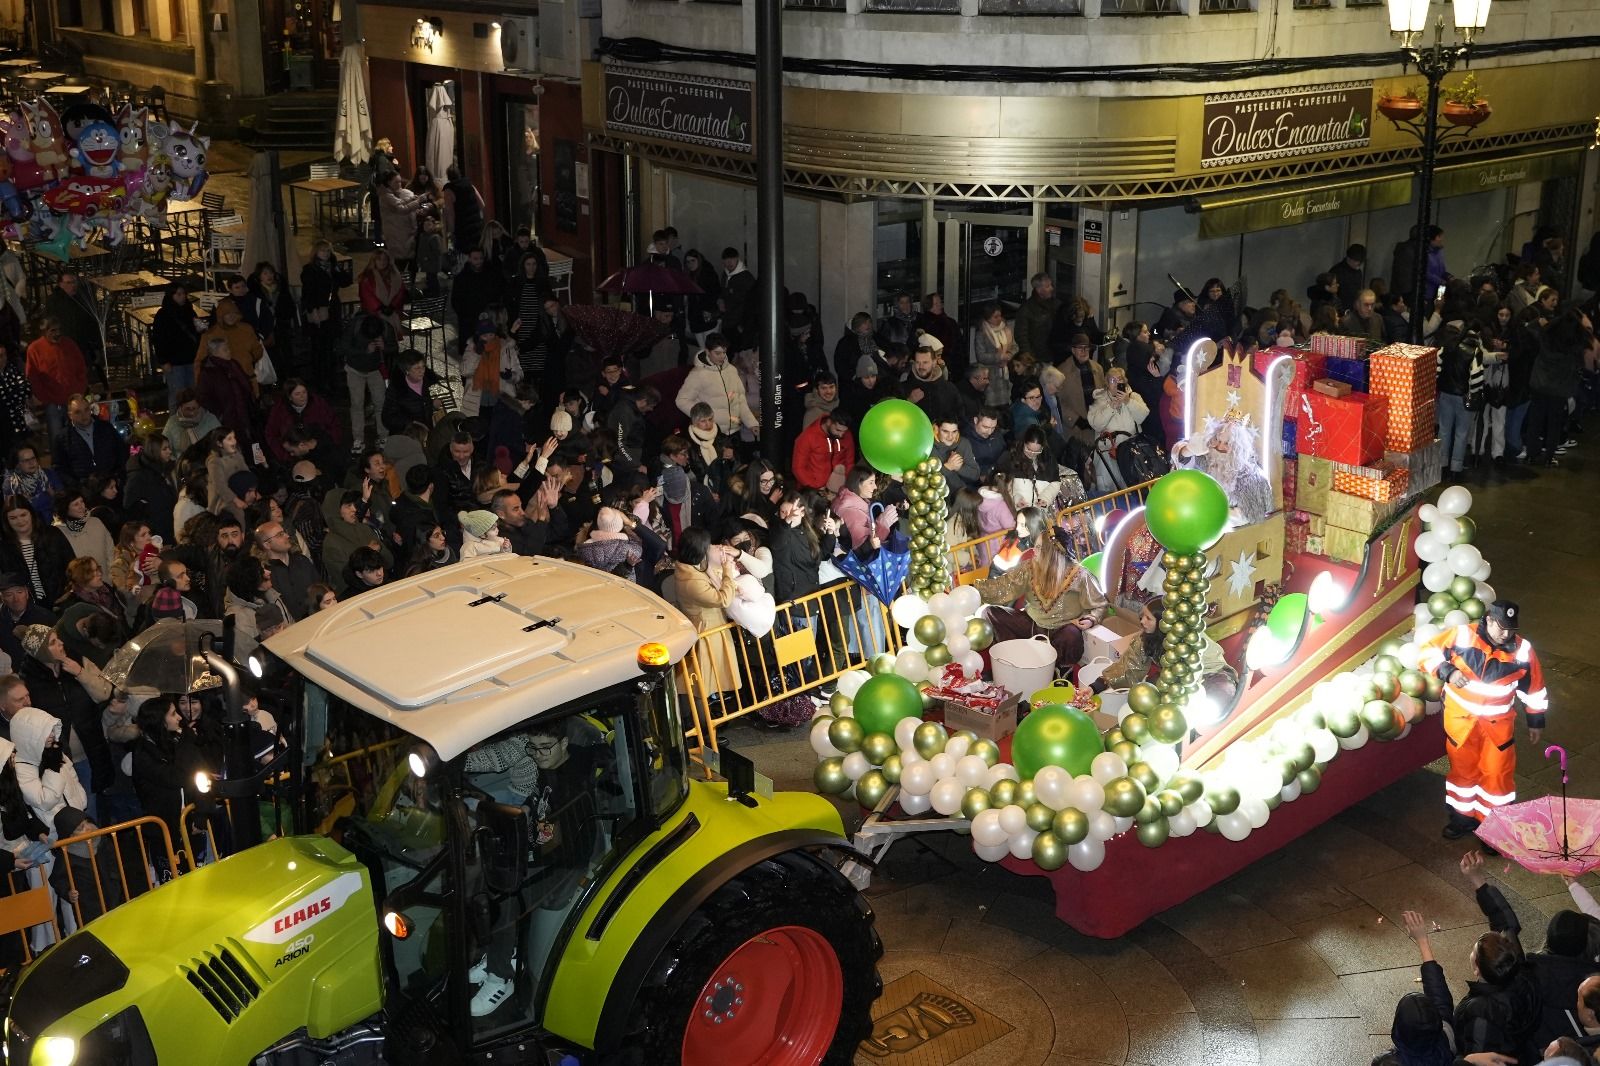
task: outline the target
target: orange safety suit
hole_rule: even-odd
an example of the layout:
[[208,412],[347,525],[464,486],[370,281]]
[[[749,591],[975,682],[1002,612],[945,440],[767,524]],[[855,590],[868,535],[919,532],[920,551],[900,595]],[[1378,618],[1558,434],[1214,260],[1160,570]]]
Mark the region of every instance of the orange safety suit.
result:
[[1529,729],[1543,729],[1549,701],[1539,661],[1530,643],[1514,631],[1505,646],[1496,646],[1487,639],[1481,622],[1449,628],[1424,645],[1420,666],[1433,675],[1453,682],[1444,687],[1444,723],[1450,767],[1446,776],[1446,803],[1454,812],[1481,822],[1493,809],[1516,800],[1514,731],[1518,703],[1525,711]]

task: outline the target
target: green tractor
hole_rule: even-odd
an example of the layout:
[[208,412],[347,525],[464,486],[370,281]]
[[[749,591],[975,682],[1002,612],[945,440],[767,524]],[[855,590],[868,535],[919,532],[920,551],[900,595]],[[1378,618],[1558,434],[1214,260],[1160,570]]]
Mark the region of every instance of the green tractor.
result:
[[318,738],[333,714],[354,716],[398,758],[357,788],[357,804],[330,835],[282,836],[186,874],[92,922],[38,958],[18,979],[3,1028],[7,1066],[277,1066],[486,1063],[790,1066],[849,1062],[870,1030],[881,946],[869,906],[829,859],[848,854],[839,813],[814,794],[753,795],[691,775],[671,668],[694,644],[693,626],[660,599],[625,580],[562,561],[496,556],[403,580],[297,623],[266,644],[301,678],[298,738]]

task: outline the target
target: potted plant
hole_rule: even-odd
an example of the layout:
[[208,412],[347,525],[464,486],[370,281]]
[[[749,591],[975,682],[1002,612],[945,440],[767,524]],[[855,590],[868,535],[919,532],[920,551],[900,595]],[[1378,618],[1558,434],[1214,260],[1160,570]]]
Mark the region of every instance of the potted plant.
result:
[[1401,92],[1394,94],[1388,94],[1380,98],[1377,104],[1378,111],[1393,122],[1412,122],[1422,113],[1423,103],[1418,96],[1415,87],[1408,87]]
[[1476,126],[1490,117],[1491,109],[1488,101],[1480,95],[1479,87],[1474,74],[1469,74],[1454,87],[1441,87],[1442,114],[1446,121],[1459,126]]

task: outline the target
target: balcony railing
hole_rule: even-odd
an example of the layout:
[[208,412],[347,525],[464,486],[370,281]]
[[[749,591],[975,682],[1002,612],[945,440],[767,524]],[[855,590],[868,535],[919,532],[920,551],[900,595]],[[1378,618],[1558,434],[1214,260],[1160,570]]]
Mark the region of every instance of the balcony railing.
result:
[[1102,4],[1101,13],[1105,16],[1131,16],[1174,15],[1183,14],[1178,0],[1106,0]]
[[1200,14],[1237,13],[1253,11],[1252,0],[1200,0]]
[[979,12],[983,15],[1034,16],[1052,15],[1056,16],[1065,15],[1074,16],[1083,14],[1082,0],[980,0]]
[[784,8],[792,10],[813,10],[842,12],[846,10],[845,0],[784,0]]
[[960,0],[865,0],[863,11],[875,13],[938,14],[960,14]]

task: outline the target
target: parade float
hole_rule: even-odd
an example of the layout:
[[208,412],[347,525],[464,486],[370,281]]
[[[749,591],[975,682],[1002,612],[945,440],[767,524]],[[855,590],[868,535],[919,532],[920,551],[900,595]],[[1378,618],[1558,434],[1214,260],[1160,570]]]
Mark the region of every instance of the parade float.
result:
[[1132,622],[1152,596],[1158,600],[1158,668],[1121,690],[1090,691],[1104,658],[1059,672],[1054,657],[1018,691],[1013,648],[997,643],[976,584],[947,585],[941,484],[916,410],[890,400],[869,412],[861,427],[862,452],[880,471],[902,477],[911,509],[907,591],[892,600],[890,613],[906,635],[901,649],[845,676],[810,731],[819,791],[852,797],[870,813],[854,843],[873,860],[904,834],[953,830],[969,834],[978,857],[1052,882],[1059,918],[1085,933],[1109,938],[1215,884],[1441,754],[1440,682],[1419,669],[1420,645],[1447,627],[1480,618],[1495,595],[1474,537],[1470,492],[1454,485],[1430,505],[1421,498],[1439,482],[1441,449],[1433,439],[1436,352],[1399,344],[1369,354],[1328,337],[1318,350],[1270,349],[1251,360],[1202,340],[1185,352],[1185,445],[1139,507],[1110,513],[1078,561],[1122,621],[1095,650],[1144,639]]

